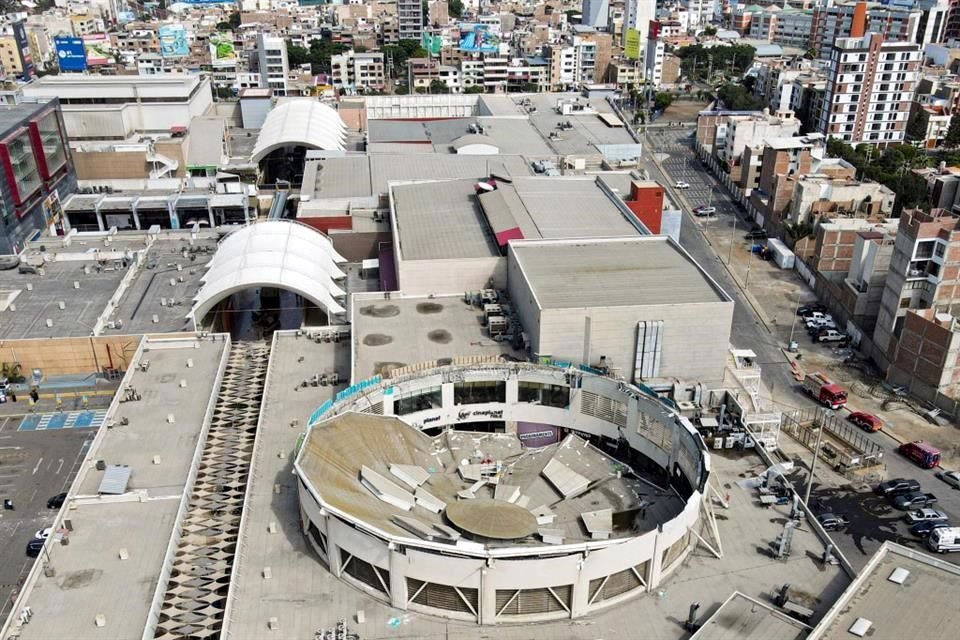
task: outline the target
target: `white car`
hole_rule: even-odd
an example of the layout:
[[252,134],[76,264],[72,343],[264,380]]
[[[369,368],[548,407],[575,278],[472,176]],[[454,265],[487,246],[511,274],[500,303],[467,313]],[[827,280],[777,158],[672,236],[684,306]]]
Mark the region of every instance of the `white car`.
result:
[[677,181],[674,185],[675,190],[676,189],[688,189],[690,188],[690,184],[686,182],[682,181]]
[[36,532],[34,538],[37,539],[45,540],[50,537],[53,531],[53,528],[49,527],[44,529],[43,529]]
[[943,471],[936,474],[938,478],[939,478],[949,485],[956,489],[960,489],[960,472],[954,471]]

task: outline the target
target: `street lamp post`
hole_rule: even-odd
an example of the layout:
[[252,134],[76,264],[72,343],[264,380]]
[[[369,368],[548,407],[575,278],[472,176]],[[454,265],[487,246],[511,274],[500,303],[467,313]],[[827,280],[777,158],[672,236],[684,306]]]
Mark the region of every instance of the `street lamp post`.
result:
[[793,318],[790,335],[788,343],[788,348],[793,342],[795,328],[797,320],[801,297],[802,291],[798,291],[797,295],[797,299],[795,307],[795,312]]
[[809,506],[809,502],[815,470],[819,454],[824,427],[822,423],[819,428],[816,442],[813,453],[813,459],[811,463],[809,476],[805,492],[804,503]]

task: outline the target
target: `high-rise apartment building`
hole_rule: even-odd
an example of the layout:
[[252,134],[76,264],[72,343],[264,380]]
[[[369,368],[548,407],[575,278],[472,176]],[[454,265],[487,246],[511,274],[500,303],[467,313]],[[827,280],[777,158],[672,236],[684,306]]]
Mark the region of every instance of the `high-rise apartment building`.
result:
[[406,39],[415,40],[420,43],[422,34],[423,22],[422,5],[421,0],[397,0],[398,33],[401,40]]
[[878,33],[888,41],[907,42],[917,42],[922,12],[918,9],[894,5],[884,6],[859,0],[855,2],[840,2],[814,10],[810,46],[818,52],[819,58],[829,59],[832,45],[839,39],[849,37],[859,37],[867,33]]
[[625,0],[624,8],[623,31],[623,39],[626,40],[626,34],[629,29],[636,29],[640,38],[640,52],[644,51],[648,33],[648,23],[655,18],[656,10],[656,3],[649,0]]
[[903,143],[914,90],[919,74],[921,55],[919,46],[911,42],[886,41],[882,34],[870,33],[862,37],[839,38],[831,50],[825,98],[820,114],[818,128],[821,133],[854,145],[864,143],[885,145]]
[[261,88],[270,88],[275,96],[282,97],[288,95],[288,84],[289,66],[285,39],[278,37],[272,37],[259,33],[257,37],[257,51],[259,64],[260,82]]
[[591,26],[598,28],[607,28],[609,21],[609,0],[582,0],[582,12],[581,24]]

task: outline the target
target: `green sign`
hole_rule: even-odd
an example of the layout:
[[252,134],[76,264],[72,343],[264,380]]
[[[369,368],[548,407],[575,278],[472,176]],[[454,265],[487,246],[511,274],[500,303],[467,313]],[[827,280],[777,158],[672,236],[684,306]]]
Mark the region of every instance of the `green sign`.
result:
[[626,33],[624,44],[624,53],[626,58],[636,60],[640,58],[640,36],[638,31],[633,28],[629,28]]

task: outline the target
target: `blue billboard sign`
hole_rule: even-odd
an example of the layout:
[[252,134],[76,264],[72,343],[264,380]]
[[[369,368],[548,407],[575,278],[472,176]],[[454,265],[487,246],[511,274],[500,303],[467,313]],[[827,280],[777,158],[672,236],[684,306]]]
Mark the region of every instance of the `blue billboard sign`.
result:
[[84,42],[80,37],[57,36],[53,39],[57,55],[59,67],[62,72],[83,72],[87,68]]
[[188,55],[189,49],[185,28],[179,24],[165,25],[160,27],[158,32],[161,54],[164,58],[181,57]]
[[461,51],[468,52],[496,53],[499,51],[500,39],[500,35],[488,25],[484,24],[460,24],[460,36],[459,47]]

